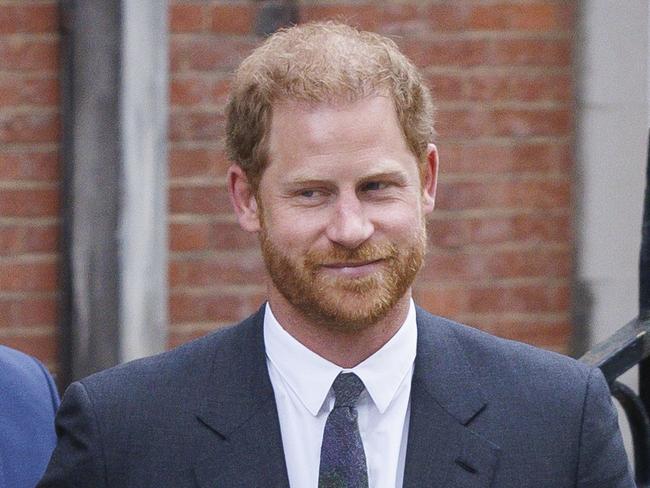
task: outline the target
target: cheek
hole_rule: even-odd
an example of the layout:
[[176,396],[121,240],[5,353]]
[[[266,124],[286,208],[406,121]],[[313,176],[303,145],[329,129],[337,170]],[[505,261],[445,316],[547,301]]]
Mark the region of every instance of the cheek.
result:
[[403,234],[405,238],[411,235],[417,228],[421,226],[422,214],[416,202],[402,205],[392,208],[385,208],[375,213],[374,218],[376,232],[388,232],[396,234],[391,237],[399,237],[399,233]]
[[287,248],[308,248],[316,242],[323,233],[321,229],[323,226],[319,223],[323,220],[315,216],[307,216],[288,212],[281,215],[266,216],[267,232],[270,238],[278,245]]

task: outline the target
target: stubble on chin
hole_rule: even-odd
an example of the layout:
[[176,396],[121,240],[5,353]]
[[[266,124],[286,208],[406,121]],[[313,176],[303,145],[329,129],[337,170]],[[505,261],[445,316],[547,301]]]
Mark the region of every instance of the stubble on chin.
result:
[[[340,332],[353,333],[372,326],[387,315],[410,288],[424,260],[426,236],[423,226],[418,236],[414,236],[408,248],[400,249],[392,243],[371,244],[367,243],[356,249],[348,249],[335,244],[329,251],[309,251],[302,257],[290,257],[274,245],[263,226],[260,236],[262,252],[267,270],[276,288],[289,303],[307,319],[322,327]],[[324,272],[323,265],[329,263],[359,262],[360,261],[378,261],[381,269],[371,275],[360,277],[333,277]]]

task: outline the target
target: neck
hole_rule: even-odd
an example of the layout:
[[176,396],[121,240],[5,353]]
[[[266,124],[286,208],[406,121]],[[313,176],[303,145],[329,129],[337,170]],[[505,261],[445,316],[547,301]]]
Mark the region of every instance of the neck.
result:
[[380,349],[390,340],[403,324],[407,316],[410,304],[411,293],[409,289],[388,314],[373,324],[353,330],[342,330],[338,328],[325,326],[321,323],[315,323],[294,307],[276,290],[272,288],[269,291],[269,303],[274,315],[282,327],[298,341],[313,352],[333,363],[344,368],[351,368],[362,362]]

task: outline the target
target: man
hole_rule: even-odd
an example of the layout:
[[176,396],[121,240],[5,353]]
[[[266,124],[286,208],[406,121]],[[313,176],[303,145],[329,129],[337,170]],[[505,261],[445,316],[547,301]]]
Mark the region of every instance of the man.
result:
[[51,376],[39,361],[19,351],[0,345],[0,487],[21,488],[32,488],[43,474],[56,442],[54,427],[54,417],[59,401],[58,394]]
[[388,39],[335,23],[298,26],[275,34],[243,62],[235,76],[228,111],[228,148],[234,163],[228,173],[229,194],[242,229],[258,234],[267,270],[268,302],[254,315],[238,325],[155,357],[120,366],[73,384],[66,393],[57,420],[59,442],[41,487],[145,487],[393,487],[488,488],[633,487],[608,389],[601,374],[570,359],[491,336],[418,310],[411,301],[411,285],[422,264],[426,244],[425,217],[434,207],[438,155],[432,143],[432,103],[416,69]]

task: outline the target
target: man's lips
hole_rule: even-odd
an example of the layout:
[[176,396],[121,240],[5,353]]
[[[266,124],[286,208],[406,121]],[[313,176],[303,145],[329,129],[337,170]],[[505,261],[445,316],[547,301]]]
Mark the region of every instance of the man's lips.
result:
[[351,262],[343,262],[323,263],[322,266],[328,268],[337,268],[356,267],[360,267],[370,265],[378,262],[382,259],[376,259],[374,260],[365,261]]
[[325,263],[320,266],[327,272],[335,275],[353,278],[356,277],[361,277],[374,272],[379,268],[383,259],[378,259],[374,260],[349,262],[339,262]]

